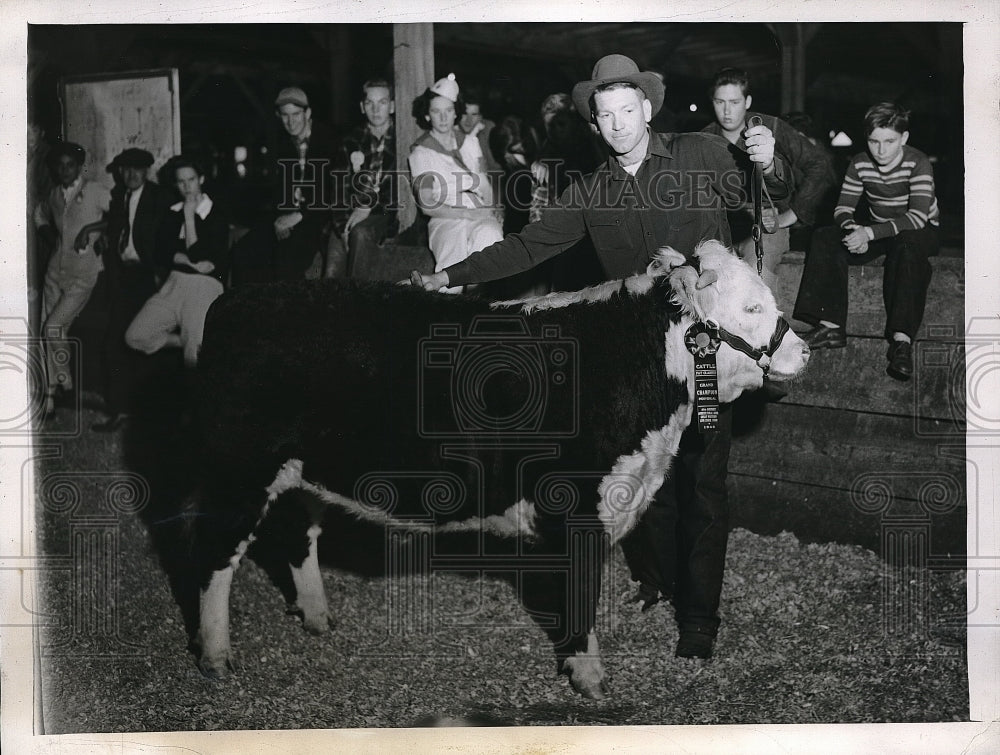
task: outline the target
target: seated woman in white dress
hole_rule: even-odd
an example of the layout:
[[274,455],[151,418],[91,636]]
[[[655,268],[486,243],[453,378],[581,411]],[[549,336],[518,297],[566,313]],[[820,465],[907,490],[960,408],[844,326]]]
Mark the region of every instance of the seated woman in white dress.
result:
[[[420,126],[427,131],[414,142],[409,159],[409,163],[417,204],[429,218],[429,244],[435,260],[435,271],[439,271],[502,239],[503,235],[495,207],[493,191],[486,174],[484,157],[478,139],[466,135],[456,124],[464,109],[453,73],[446,78],[440,79],[413,102],[413,114]],[[461,287],[445,289],[450,292],[461,292]]]

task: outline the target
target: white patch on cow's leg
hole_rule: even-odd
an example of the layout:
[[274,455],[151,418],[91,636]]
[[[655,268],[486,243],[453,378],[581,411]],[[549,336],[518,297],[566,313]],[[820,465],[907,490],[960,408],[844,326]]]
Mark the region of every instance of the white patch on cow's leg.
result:
[[296,607],[302,611],[304,628],[312,634],[320,634],[328,630],[329,622],[329,611],[318,563],[317,548],[317,540],[321,530],[321,526],[313,525],[307,531],[309,542],[308,555],[299,568],[291,564],[292,579],[296,590]]
[[588,635],[587,649],[583,652],[579,651],[565,660],[564,665],[568,670],[572,686],[583,696],[594,699],[603,699],[607,690],[605,682],[605,674],[601,660],[597,637],[595,632],[591,631]]
[[229,630],[229,597],[231,584],[235,568],[231,563],[225,569],[214,571],[207,587],[200,591],[200,622],[198,634],[198,644],[200,648],[199,669],[207,676],[215,678],[224,676],[232,666]]
[[677,454],[681,436],[690,423],[692,408],[690,404],[684,404],[675,411],[667,425],[659,430],[649,432],[642,441],[641,450],[633,454],[620,456],[609,474],[603,478],[599,486],[598,515],[614,544],[633,528],[666,478],[673,459]]

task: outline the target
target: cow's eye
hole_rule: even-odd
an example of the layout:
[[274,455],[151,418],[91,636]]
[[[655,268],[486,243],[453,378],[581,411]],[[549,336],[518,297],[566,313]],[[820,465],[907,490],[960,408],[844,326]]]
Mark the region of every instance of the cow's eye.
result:
[[745,312],[749,314],[756,314],[762,312],[762,304],[757,303],[750,305],[746,305],[744,308]]

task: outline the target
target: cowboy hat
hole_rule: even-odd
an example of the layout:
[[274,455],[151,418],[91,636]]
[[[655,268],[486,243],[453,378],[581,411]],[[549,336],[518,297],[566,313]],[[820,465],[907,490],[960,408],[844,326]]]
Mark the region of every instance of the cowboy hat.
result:
[[572,91],[572,98],[577,110],[585,120],[591,121],[590,99],[596,89],[606,84],[619,83],[629,83],[641,89],[651,104],[653,116],[662,108],[664,97],[664,86],[659,76],[649,71],[641,72],[635,62],[629,57],[617,53],[601,58],[594,66],[591,80],[576,83]]

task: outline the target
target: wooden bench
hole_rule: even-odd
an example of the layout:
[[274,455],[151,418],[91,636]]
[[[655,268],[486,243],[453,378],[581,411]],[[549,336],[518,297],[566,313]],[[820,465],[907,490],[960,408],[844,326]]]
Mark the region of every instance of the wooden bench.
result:
[[[788,530],[805,540],[860,544],[887,555],[887,549],[914,548],[929,558],[947,559],[966,553],[966,513],[964,311],[964,259],[937,256],[931,260],[934,271],[924,320],[914,350],[915,375],[910,382],[899,382],[886,375],[885,311],[882,302],[880,265],[850,268],[848,346],[844,349],[815,351],[803,375],[788,386],[788,395],[778,403],[743,402],[737,409],[741,422],[757,424],[734,440],[730,469],[734,524],[766,535]],[[790,252],[779,267],[776,299],[796,331],[809,327],[790,318],[802,273],[803,253]]]

